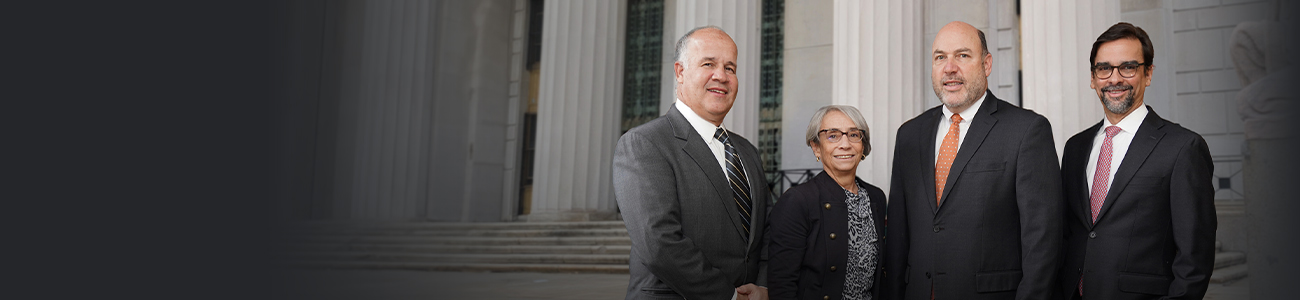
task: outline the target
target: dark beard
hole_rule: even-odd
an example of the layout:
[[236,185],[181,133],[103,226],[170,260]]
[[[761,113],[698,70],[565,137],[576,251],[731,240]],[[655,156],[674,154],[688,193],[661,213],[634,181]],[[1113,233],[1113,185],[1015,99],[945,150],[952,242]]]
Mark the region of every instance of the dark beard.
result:
[[[1099,98],[1107,110],[1115,114],[1123,114],[1129,111],[1133,106],[1135,98],[1131,85],[1116,85],[1110,86],[1101,89],[1102,92]],[[1126,89],[1130,92],[1120,101],[1109,101],[1105,93],[1109,91],[1119,90],[1123,90]]]

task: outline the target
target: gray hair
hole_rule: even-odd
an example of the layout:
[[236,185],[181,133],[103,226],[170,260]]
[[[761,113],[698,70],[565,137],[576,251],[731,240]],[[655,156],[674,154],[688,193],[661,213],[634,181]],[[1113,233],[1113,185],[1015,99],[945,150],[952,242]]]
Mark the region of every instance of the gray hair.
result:
[[870,153],[871,147],[869,142],[870,136],[870,130],[865,120],[860,113],[855,107],[846,105],[830,105],[819,108],[813,115],[807,129],[806,140],[806,144],[810,146],[816,145],[820,145],[820,141],[818,138],[818,134],[821,129],[820,126],[826,114],[832,111],[838,111],[843,113],[851,119],[857,128],[863,130],[865,134],[862,141],[863,145],[863,154],[862,159],[865,160],[865,156]]
[[674,60],[676,62],[685,62],[682,60],[686,53],[687,48],[686,46],[689,42],[693,40],[692,35],[700,30],[705,29],[714,29],[725,32],[722,28],[716,26],[710,25],[698,27],[689,31],[680,38],[678,40],[675,45]]

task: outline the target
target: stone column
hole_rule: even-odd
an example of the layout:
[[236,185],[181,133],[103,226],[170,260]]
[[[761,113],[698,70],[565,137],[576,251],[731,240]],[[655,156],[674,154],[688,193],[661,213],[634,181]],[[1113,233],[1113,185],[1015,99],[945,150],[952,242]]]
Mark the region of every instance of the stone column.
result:
[[[896,0],[863,2],[850,0],[836,0],[833,9],[832,90],[833,104],[856,106],[870,126],[870,140],[873,150],[859,167],[858,174],[863,180],[888,190],[896,130],[903,122],[916,116],[920,111],[916,105],[930,89],[927,84],[930,68],[925,64],[926,52],[923,41],[921,1]],[[791,116],[795,118],[806,118],[810,116]]]
[[1022,9],[1021,17],[1023,76],[1023,106],[1045,116],[1051,121],[1058,157],[1069,137],[1096,123],[1104,117],[1101,106],[1094,91],[1089,88],[1090,76],[1088,61],[1092,44],[1096,37],[1112,25],[1119,21],[1120,7],[1118,0],[1099,0],[1093,1],[1064,0],[1060,1],[1021,1]]
[[428,164],[436,147],[430,143],[432,115],[434,91],[427,85],[436,69],[433,63],[436,53],[433,46],[436,32],[425,28],[436,28],[438,7],[429,3],[413,1],[355,3],[357,10],[365,13],[353,16],[358,24],[343,35],[352,45],[343,52],[352,64],[345,65],[340,86],[342,118],[340,127],[337,162],[340,166],[335,179],[339,201],[338,212],[347,215],[336,217],[350,219],[415,220],[422,218],[428,191],[425,187],[429,179]]
[[[730,35],[737,45],[738,50],[737,75],[739,82],[739,90],[734,104],[723,123],[726,128],[741,135],[752,142],[758,141],[760,64],[761,58],[761,2],[745,0],[677,0],[673,6],[665,8],[674,10],[675,30],[667,32],[671,35],[664,37],[675,43],[677,39],[693,28],[710,25],[720,27]],[[675,83],[673,71],[670,67],[665,75],[670,84]],[[670,104],[676,93],[671,93],[665,96]],[[666,107],[660,112],[667,113]],[[673,56],[669,51],[668,56]]]
[[578,221],[611,219],[617,216],[612,186],[612,157],[620,129],[626,1],[589,1],[551,0],[545,2],[543,26],[539,89],[535,178],[531,214],[524,217],[527,221]]

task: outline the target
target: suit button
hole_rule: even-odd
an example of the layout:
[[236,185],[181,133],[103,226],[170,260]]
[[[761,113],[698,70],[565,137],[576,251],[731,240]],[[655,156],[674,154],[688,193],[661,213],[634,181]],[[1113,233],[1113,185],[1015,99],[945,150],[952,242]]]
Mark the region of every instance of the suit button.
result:
[[822,299],[827,300],[831,299],[830,298],[827,294],[825,297],[824,295]]
[[927,279],[930,278],[931,278],[931,274],[930,272],[926,272],[925,275]]
[[828,210],[831,208],[831,204],[828,202],[824,204],[824,208]]
[[836,238],[836,234],[834,233],[830,233],[829,236],[829,238],[833,240],[834,239]]
[[828,269],[833,272],[837,270],[838,269],[834,266],[832,266]]
[[1096,236],[1095,230],[1094,232],[1090,232],[1089,235],[1090,238],[1094,238],[1095,240]]
[[941,231],[941,228],[938,226],[934,226],[933,228],[933,232],[937,233]]

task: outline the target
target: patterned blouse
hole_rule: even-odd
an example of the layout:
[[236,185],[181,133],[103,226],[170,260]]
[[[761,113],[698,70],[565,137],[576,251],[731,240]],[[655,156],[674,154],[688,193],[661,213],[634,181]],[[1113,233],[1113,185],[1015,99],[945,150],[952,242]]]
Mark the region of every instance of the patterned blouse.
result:
[[879,255],[879,240],[870,208],[870,200],[865,189],[860,184],[857,188],[859,192],[855,194],[845,189],[848,216],[849,240],[847,269],[845,275],[843,299],[857,299],[868,300],[872,299],[869,291],[872,286]]

